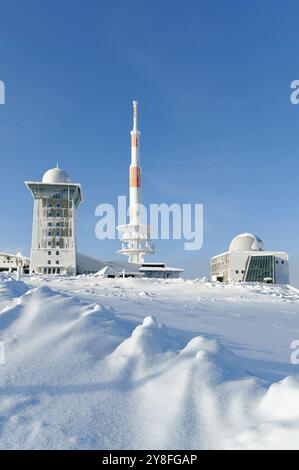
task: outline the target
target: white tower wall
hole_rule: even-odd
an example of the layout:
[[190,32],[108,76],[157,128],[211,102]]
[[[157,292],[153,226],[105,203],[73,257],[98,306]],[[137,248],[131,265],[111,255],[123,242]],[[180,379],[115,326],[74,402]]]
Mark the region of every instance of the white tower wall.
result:
[[34,182],[26,182],[27,187],[32,193],[34,200],[31,254],[30,267],[30,272],[45,274],[65,274],[76,275],[76,209],[82,199],[81,188],[79,184],[72,184],[64,171],[57,169],[49,170],[45,175],[42,183]]

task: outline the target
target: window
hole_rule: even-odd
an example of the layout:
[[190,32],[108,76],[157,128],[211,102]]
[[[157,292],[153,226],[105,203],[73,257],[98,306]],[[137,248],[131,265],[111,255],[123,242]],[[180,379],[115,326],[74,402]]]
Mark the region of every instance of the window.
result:
[[48,206],[48,208],[52,208],[52,204],[49,203]]
[[48,227],[51,227],[52,225],[52,223],[50,221],[48,224]]
[[60,242],[58,241],[56,241],[56,246],[60,246]]
[[48,261],[48,265],[51,265],[51,261],[49,259]]
[[60,227],[61,224],[59,223],[61,222],[57,222],[56,225],[56,227]]
[[59,212],[57,212],[56,216],[59,217],[61,217],[61,213]]
[[56,251],[56,256],[59,256],[60,252],[58,251]]
[[284,260],[283,259],[281,263],[284,264]]
[[51,246],[51,241],[48,241],[48,246]]
[[272,280],[274,283],[274,256],[268,255],[262,256],[251,256],[250,259],[246,277],[246,282],[263,282],[265,278],[273,279]]
[[278,260],[276,260],[276,264],[278,264]]
[[59,265],[59,260],[56,260],[56,265]]
[[60,232],[58,230],[56,233],[56,236],[60,236]]
[[60,204],[59,203],[55,205],[57,206],[55,207],[60,208]]
[[48,236],[51,236],[51,231],[48,231]]
[[51,256],[51,251],[48,251],[48,256]]
[[57,268],[57,274],[60,274],[60,268]]
[[237,275],[239,272],[238,270],[235,271]]

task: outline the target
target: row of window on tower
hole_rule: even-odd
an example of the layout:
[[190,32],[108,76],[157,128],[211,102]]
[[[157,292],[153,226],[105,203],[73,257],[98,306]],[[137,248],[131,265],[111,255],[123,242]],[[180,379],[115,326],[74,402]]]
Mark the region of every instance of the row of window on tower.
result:
[[48,227],[52,227],[56,226],[57,227],[61,227],[62,226],[61,222],[57,222],[56,224],[52,224],[52,222],[49,222],[48,225]]
[[[48,245],[49,247],[53,245],[52,241],[50,240],[48,240]],[[56,240],[56,246],[59,247],[60,245],[60,241],[58,240]]]
[[48,217],[61,217],[61,213],[60,211],[56,213],[51,211],[48,212]]

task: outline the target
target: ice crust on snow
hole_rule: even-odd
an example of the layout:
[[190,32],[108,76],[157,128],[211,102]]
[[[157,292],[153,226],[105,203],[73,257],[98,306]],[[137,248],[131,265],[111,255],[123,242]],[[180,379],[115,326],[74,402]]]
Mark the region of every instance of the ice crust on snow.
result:
[[19,283],[11,277],[0,276],[0,339],[5,342],[6,364],[0,367],[0,449],[134,449],[138,448],[175,449],[240,449],[299,448],[299,381],[297,369],[289,365],[282,346],[288,347],[289,339],[298,331],[299,311],[298,294],[286,288],[255,286],[218,286],[207,282],[187,281],[125,280],[86,278],[75,279],[59,278],[53,280],[31,277]]

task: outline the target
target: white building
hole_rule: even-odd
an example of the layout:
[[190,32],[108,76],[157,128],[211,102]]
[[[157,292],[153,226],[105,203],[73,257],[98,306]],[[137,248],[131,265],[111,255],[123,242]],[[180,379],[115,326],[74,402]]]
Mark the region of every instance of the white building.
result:
[[67,274],[74,275],[77,273],[76,250],[76,210],[79,204],[82,200],[82,193],[80,184],[71,182],[68,173],[57,167],[47,171],[42,178],[42,182],[37,182],[27,181],[25,183],[32,194],[34,199],[33,221],[31,255],[30,260],[30,272],[48,274]]
[[143,274],[144,277],[155,278],[162,278],[166,279],[171,278],[177,278],[181,277],[181,276],[184,271],[183,269],[177,268],[168,267],[163,263],[143,263],[139,268],[139,272]]
[[235,237],[230,244],[229,251],[215,256],[211,260],[211,271],[212,281],[227,282],[263,282],[281,284],[289,284],[289,275],[288,254],[284,252],[266,251],[262,240],[253,234],[245,233]]
[[13,272],[17,271],[18,265],[20,264],[24,273],[28,273],[29,271],[29,266],[30,262],[29,258],[25,257],[20,254],[12,254],[1,252],[0,253],[0,272]]

